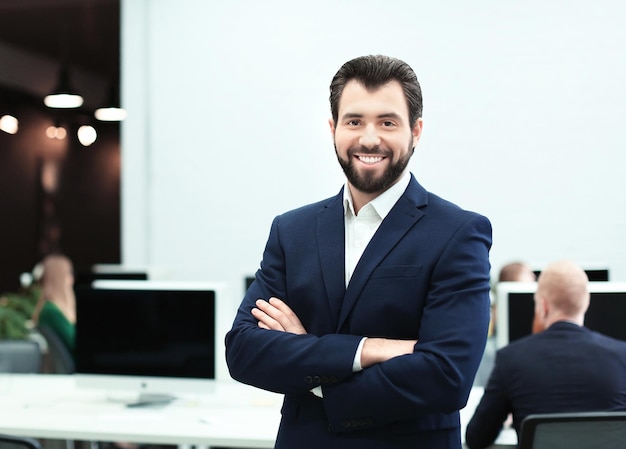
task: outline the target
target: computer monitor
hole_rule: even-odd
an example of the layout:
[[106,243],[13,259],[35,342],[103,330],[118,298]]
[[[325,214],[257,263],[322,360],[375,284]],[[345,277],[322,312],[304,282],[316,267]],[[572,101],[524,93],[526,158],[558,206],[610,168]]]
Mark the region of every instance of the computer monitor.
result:
[[[537,283],[503,282],[496,286],[496,323],[495,327],[497,347],[502,347],[515,340],[531,334],[534,311],[534,293],[536,289]],[[626,341],[626,327],[623,323],[623,318],[626,314],[626,283],[620,282],[589,282],[590,305],[585,317],[585,326],[591,329],[612,337]]]
[[[584,270],[587,275],[588,279],[593,282],[604,281],[610,281],[609,276],[609,268],[586,268]],[[534,274],[538,277],[542,270],[533,270]]]
[[223,355],[217,350],[220,339],[217,330],[217,306],[220,290],[215,284],[178,282],[132,281],[95,281],[93,286],[76,286],[76,382],[78,386],[104,389],[111,395],[127,398],[127,402],[138,404],[167,401],[179,393],[209,393],[214,387],[217,359]]
[[245,288],[246,292],[247,291],[255,280],[255,276],[246,276],[244,280]]
[[148,270],[139,268],[134,268],[117,265],[102,264],[84,268],[77,268],[75,275],[75,286],[92,285],[90,284],[97,280],[148,280],[149,278]]

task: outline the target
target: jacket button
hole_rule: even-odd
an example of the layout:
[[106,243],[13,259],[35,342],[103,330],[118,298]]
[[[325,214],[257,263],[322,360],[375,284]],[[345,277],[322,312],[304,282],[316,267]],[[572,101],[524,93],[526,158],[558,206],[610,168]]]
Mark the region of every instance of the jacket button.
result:
[[313,378],[310,376],[305,376],[304,381],[307,384],[311,384],[313,382]]
[[319,384],[320,382],[320,378],[319,376],[315,376],[313,377],[313,381],[315,384]]

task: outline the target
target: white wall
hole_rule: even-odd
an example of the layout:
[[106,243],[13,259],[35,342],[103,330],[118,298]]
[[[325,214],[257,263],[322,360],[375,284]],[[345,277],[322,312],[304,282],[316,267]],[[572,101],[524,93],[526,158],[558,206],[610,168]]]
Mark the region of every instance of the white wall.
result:
[[210,2],[203,0],[122,0],[122,96],[130,114],[122,129],[123,263],[135,266],[157,266],[173,279],[223,281],[231,285],[233,307],[243,295],[243,278],[257,269],[272,218],[282,211],[335,194],[343,182],[328,129],[328,84],[344,61],[363,54],[383,53],[402,58],[415,68],[423,88],[425,132],[410,167],[427,189],[489,217],[494,225],[493,271],[511,259],[523,259],[537,266],[565,256],[589,267],[609,266],[613,280],[626,280],[626,137],[623,131],[626,100],[626,2],[606,0],[447,1],[317,0],[305,3],[286,0]]

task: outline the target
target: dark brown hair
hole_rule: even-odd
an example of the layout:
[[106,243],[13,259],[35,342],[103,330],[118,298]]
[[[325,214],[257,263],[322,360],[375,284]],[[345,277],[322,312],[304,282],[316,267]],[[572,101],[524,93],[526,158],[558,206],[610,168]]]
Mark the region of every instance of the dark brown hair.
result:
[[421,88],[416,75],[411,67],[406,63],[396,58],[382,55],[370,55],[355,58],[345,63],[333,77],[330,87],[330,102],[333,121],[337,124],[338,116],[339,102],[345,86],[350,80],[356,80],[369,90],[374,90],[394,80],[401,84],[406,98],[409,112],[409,121],[412,128],[422,115],[422,97]]

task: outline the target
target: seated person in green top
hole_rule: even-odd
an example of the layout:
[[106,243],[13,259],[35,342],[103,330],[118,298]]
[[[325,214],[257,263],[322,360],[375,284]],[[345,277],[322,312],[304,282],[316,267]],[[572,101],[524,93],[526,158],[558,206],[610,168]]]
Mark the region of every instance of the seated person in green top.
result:
[[59,337],[72,355],[74,354],[75,340],[75,326],[76,308],[73,286],[74,280],[72,263],[67,257],[59,254],[53,254],[45,257],[41,263],[42,271],[41,282],[41,295],[33,313],[33,321],[35,325],[41,327],[45,326]]

